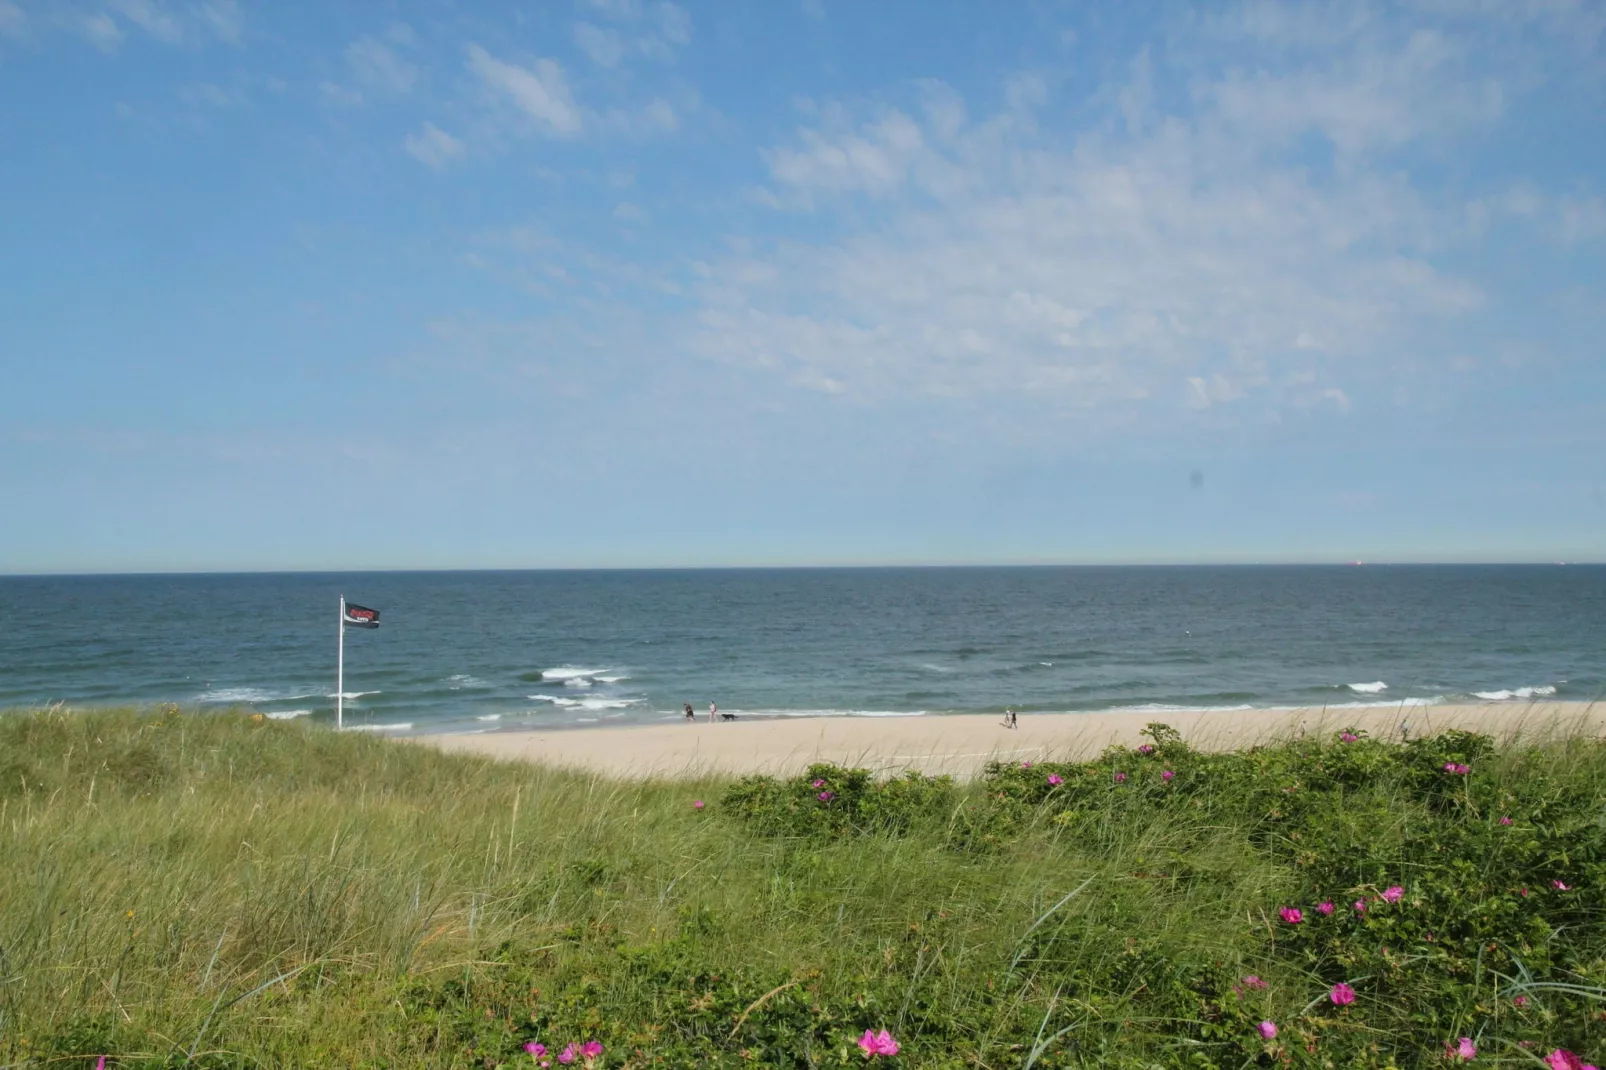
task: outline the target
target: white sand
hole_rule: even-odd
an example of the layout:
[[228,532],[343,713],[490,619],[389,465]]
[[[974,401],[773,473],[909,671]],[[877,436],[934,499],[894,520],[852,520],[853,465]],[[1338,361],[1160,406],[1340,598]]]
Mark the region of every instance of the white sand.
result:
[[1276,710],[1129,712],[1021,715],[1019,730],[1006,730],[996,714],[884,718],[807,718],[708,724],[705,720],[665,725],[418,737],[420,742],[451,751],[585,769],[616,776],[676,776],[701,772],[786,774],[820,761],[892,771],[910,768],[965,777],[977,774],[987,760],[1087,759],[1111,744],[1137,745],[1144,725],[1157,720],[1177,728],[1191,745],[1206,749],[1225,749],[1298,734],[1327,735],[1349,726],[1364,729],[1375,737],[1399,738],[1404,724],[1412,737],[1451,728],[1473,729],[1502,738],[1606,734],[1606,703],[1547,702]]

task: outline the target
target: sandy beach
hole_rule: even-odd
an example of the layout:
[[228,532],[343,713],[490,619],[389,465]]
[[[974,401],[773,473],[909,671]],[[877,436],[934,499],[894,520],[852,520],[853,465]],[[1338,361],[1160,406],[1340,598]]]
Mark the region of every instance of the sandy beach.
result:
[[965,778],[977,774],[988,760],[1086,759],[1113,744],[1136,745],[1144,725],[1157,720],[1177,728],[1192,745],[1205,749],[1225,749],[1302,733],[1319,735],[1354,726],[1378,737],[1400,738],[1404,728],[1412,737],[1451,728],[1472,729],[1502,738],[1581,734],[1599,735],[1606,731],[1606,704],[1544,703],[1218,711],[1110,712],[1021,715],[1018,730],[1005,729],[996,714],[884,718],[808,718],[709,724],[705,722],[614,728],[421,736],[416,741],[450,751],[589,770],[615,776],[676,776],[700,773],[791,773],[819,761],[868,767],[886,772],[910,769]]

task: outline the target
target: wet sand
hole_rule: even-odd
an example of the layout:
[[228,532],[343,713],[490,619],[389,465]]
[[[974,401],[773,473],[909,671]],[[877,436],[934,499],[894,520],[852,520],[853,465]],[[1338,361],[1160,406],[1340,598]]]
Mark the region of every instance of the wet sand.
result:
[[1018,730],[1005,729],[998,714],[883,718],[807,718],[708,724],[706,720],[661,725],[418,737],[417,742],[447,750],[582,769],[619,777],[675,777],[705,773],[792,773],[815,761],[860,766],[888,772],[910,769],[965,778],[978,774],[988,760],[1087,759],[1113,744],[1137,745],[1144,725],[1157,720],[1178,729],[1191,745],[1204,749],[1229,749],[1296,735],[1328,735],[1346,728],[1364,729],[1374,737],[1400,739],[1403,727],[1413,737],[1450,728],[1478,730],[1504,739],[1606,734],[1606,703],[1542,702],[1463,705],[1223,711],[1110,712],[1020,715]]

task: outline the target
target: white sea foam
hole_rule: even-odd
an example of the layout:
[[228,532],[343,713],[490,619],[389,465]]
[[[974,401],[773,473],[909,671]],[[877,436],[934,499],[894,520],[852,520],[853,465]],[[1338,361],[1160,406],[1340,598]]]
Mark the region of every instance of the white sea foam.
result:
[[1380,680],[1366,683],[1352,683],[1345,685],[1350,690],[1358,693],[1371,694],[1379,693],[1388,690],[1388,684]]
[[574,698],[536,694],[527,697],[532,700],[549,702],[558,707],[588,710],[613,709],[624,709],[640,705],[642,700],[613,698],[599,696],[595,697]]
[[595,677],[598,682],[610,684],[615,684],[630,679],[630,677],[622,675],[614,675],[604,676],[600,675]]
[[590,679],[583,677],[572,677],[563,681],[565,687],[581,689],[593,687],[593,683]]
[[1380,708],[1417,707],[1437,705],[1445,702],[1445,695],[1428,697],[1410,697],[1383,701],[1328,704],[1327,709],[1357,709]]
[[500,720],[502,716],[501,714],[476,715],[476,721],[487,722],[491,722]]
[[1491,691],[1473,692],[1474,696],[1484,700],[1495,701],[1523,700],[1554,695],[1558,689],[1553,685],[1543,685]]
[[345,692],[337,696],[334,692],[323,696],[330,699],[341,698],[345,700],[353,700],[364,696],[381,694],[381,691],[376,690],[374,691],[365,691]]
[[456,674],[445,679],[452,690],[459,690],[465,688],[485,688],[491,686],[484,681],[469,674]]
[[1250,710],[1256,708],[1249,704],[1215,705],[1202,705],[1198,704],[1184,705],[1161,703],[1144,703],[1132,705],[1114,707],[1104,710],[1090,712],[1151,712],[1155,713],[1200,711],[1201,712],[1217,712]]
[[285,696],[259,688],[241,687],[215,689],[203,693],[197,698],[200,703],[253,703],[273,701]]
[[932,663],[920,663],[919,668],[932,672],[943,674],[950,674],[958,671],[957,669]]
[[294,710],[276,711],[271,711],[266,714],[267,718],[275,720],[288,720],[311,715],[312,711],[309,709],[292,709]]
[[343,731],[371,731],[376,732],[399,731],[410,731],[414,725],[410,722],[404,723],[376,724],[347,725]]
[[542,670],[542,677],[544,681],[566,681],[571,679],[593,677],[608,670],[605,669],[586,669],[569,666],[562,666],[554,668]]

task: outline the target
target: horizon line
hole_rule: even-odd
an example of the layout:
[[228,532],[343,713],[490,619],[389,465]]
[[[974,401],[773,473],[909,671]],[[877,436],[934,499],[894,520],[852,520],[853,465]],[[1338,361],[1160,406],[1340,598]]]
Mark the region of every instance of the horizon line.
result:
[[1275,561],[1120,561],[895,562],[705,565],[614,565],[358,567],[92,570],[78,571],[0,571],[0,579],[180,577],[280,575],[377,575],[451,573],[716,572],[764,571],[1032,569],[1078,568],[1086,569],[1149,568],[1296,568],[1501,567],[1601,567],[1606,560],[1374,560],[1319,560]]

